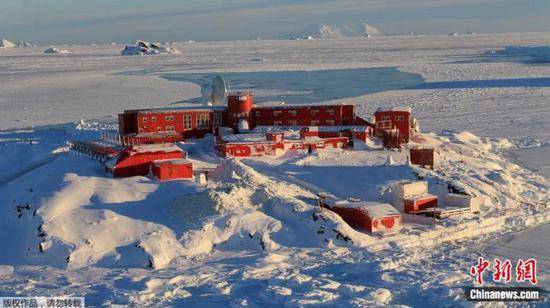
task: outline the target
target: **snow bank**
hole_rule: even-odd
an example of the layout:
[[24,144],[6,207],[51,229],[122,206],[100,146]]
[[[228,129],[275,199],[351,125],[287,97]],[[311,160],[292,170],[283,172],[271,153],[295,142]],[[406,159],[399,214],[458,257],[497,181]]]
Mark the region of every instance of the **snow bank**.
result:
[[183,243],[186,255],[196,255],[210,253],[215,246],[233,250],[245,247],[256,250],[275,251],[290,246],[313,246],[327,247],[333,244],[365,246],[374,242],[374,238],[362,233],[358,232],[350,227],[337,215],[330,211],[322,211],[296,198],[298,196],[316,197],[311,193],[298,186],[273,180],[236,159],[232,159],[226,167],[226,176],[221,180],[231,183],[226,186],[226,191],[216,191],[213,200],[226,213],[207,222],[201,229],[184,234]]
[[106,203],[117,203],[132,202],[142,200],[156,189],[156,185],[140,185],[133,179],[122,181],[92,177],[83,177],[72,174],[68,174],[65,178],[64,187],[42,203],[42,207],[37,212],[43,219],[42,229],[49,238],[54,237],[72,246],[73,250],[68,257],[69,268],[78,268],[94,264],[118,247],[125,246],[133,244],[142,249],[151,257],[149,266],[156,268],[163,268],[175,257],[182,253],[181,246],[175,237],[173,231],[164,226],[129,218],[109,210],[94,210],[85,208],[94,199]]

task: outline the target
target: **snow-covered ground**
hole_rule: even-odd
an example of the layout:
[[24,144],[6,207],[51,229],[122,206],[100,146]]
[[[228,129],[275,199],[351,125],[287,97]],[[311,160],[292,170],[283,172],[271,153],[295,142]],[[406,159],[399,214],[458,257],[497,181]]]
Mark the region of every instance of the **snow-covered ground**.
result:
[[[121,46],[71,46],[71,54],[50,58],[37,48],[0,50],[0,130],[0,244],[0,295],[85,295],[88,304],[249,306],[323,304],[345,306],[399,305],[436,306],[447,300],[451,305],[466,306],[461,287],[474,284],[467,272],[479,256],[535,257],[540,260],[539,282],[548,287],[548,246],[540,238],[547,238],[549,190],[547,148],[550,141],[550,65],[488,58],[483,52],[509,46],[550,45],[548,33],[457,36],[375,37],[360,39],[192,43],[175,46],[182,54],[147,57],[120,57]],[[374,145],[365,149],[321,154],[221,161],[211,153],[208,141],[182,145],[194,159],[221,164],[205,188],[189,180],[163,183],[144,177],[109,179],[98,162],[64,151],[65,140],[98,138],[100,129],[116,130],[116,113],[132,108],[190,105],[200,94],[200,79],[227,73],[230,86],[257,89],[257,103],[274,103],[281,97],[289,103],[307,101],[356,103],[359,113],[369,117],[377,107],[408,105],[420,120],[425,142],[438,147],[438,166],[432,171],[407,166],[404,152],[392,152],[396,165],[384,166],[388,153]],[[402,232],[381,238],[353,230],[331,212],[319,212],[315,205],[315,192],[322,189],[341,197],[388,201],[392,182],[424,176],[435,194],[443,194],[449,183],[485,198],[482,215],[432,222],[406,218]]]

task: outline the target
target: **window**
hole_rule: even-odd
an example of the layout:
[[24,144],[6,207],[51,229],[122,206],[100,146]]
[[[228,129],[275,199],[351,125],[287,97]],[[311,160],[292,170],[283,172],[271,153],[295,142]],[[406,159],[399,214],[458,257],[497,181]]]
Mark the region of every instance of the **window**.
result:
[[260,111],[256,111],[255,113],[256,117],[261,117],[261,112]]
[[154,115],[151,119],[152,122],[156,122],[156,120],[157,120],[155,116]]
[[208,129],[210,125],[210,118],[209,114],[198,114],[197,117],[197,128],[202,129]]
[[161,132],[162,131],[162,127],[158,126],[160,127],[157,127],[157,132]]
[[334,109],[330,108],[332,109],[328,109],[327,111],[329,115],[334,115]]
[[147,118],[145,117],[143,117],[143,122],[146,123],[147,123]]
[[331,119],[332,120],[326,120],[326,124],[332,126],[334,126],[335,121]]
[[173,126],[166,126],[166,131],[172,132],[175,131],[175,127]]
[[192,129],[192,118],[191,114],[184,114],[184,129],[188,129],[186,130]]
[[274,121],[273,125],[276,126],[281,126],[282,125],[282,121]]
[[165,121],[174,121],[174,116],[165,116]]
[[319,125],[319,120],[311,120],[311,126],[315,126]]
[[381,116],[381,121],[390,121],[390,117],[388,116]]
[[281,115],[282,111],[280,110],[275,110],[274,112],[273,110],[273,115],[276,116],[277,116]]
[[295,110],[289,110],[288,113],[293,116],[296,116],[297,115],[297,111]]
[[404,116],[402,115],[398,116],[395,116],[395,120],[398,122],[404,122]]
[[317,109],[312,109],[311,112],[312,117],[313,116],[318,114],[319,112],[319,110]]

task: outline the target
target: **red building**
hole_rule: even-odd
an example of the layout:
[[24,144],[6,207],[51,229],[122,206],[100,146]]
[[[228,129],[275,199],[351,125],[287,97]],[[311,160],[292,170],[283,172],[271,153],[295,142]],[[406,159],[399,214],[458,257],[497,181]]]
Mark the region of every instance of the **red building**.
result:
[[188,160],[184,159],[169,159],[165,160],[157,160],[152,163],[151,168],[152,173],[161,181],[173,180],[180,179],[189,179],[193,178],[193,167],[192,163]]
[[347,148],[349,143],[350,138],[340,136],[323,138],[319,137],[317,128],[302,128],[298,134],[292,131],[262,132],[239,134],[218,135],[216,143],[216,148],[219,155],[223,157],[242,157],[271,155],[278,156],[288,151],[303,152],[314,152],[332,148]]
[[267,126],[343,126],[354,125],[355,116],[354,105],[309,105],[305,106],[289,105],[284,106],[262,107],[257,107],[252,110],[252,114],[251,121],[254,126],[260,125]]
[[123,114],[119,114],[119,131],[122,138],[142,144],[147,143],[170,142],[181,141],[187,138],[195,137],[199,138],[213,131],[213,128],[225,125],[226,110],[225,106],[205,106],[198,108],[193,107],[189,108],[159,109],[131,110],[126,110]]
[[374,132],[376,136],[382,138],[385,131],[390,131],[394,129],[397,129],[400,142],[398,143],[408,143],[413,132],[413,128],[414,122],[411,116],[411,108],[397,108],[393,107],[395,108],[383,109],[381,108],[376,111],[374,115],[375,119],[375,132]]
[[168,159],[181,159],[186,157],[185,152],[175,145],[173,144],[169,143],[167,144],[143,145],[129,147],[122,151],[119,155],[108,161],[105,164],[106,171],[111,173],[115,177],[143,176],[149,174],[150,170],[150,166],[153,161]]
[[253,96],[252,92],[234,92],[227,96],[228,106],[210,106],[162,109],[127,110],[119,116],[119,131],[122,139],[132,144],[139,144],[181,141],[188,138],[202,138],[205,134],[214,132],[216,128],[226,126],[240,132],[259,126],[335,126],[366,125],[367,121],[355,116],[354,105],[312,105],[300,106],[296,105],[261,107],[254,106]]
[[372,233],[377,232],[385,233],[386,232],[392,232],[398,229],[401,223],[401,215],[396,209],[389,204],[385,203],[371,202],[356,200],[351,201],[338,199],[333,196],[321,194],[317,204],[322,207],[330,210],[341,216],[344,221],[354,228],[365,230]]

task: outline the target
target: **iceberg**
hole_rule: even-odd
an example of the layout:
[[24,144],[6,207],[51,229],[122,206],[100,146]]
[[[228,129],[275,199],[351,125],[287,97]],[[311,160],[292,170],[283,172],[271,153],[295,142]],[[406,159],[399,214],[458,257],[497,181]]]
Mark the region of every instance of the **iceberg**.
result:
[[137,41],[136,45],[127,45],[121,52],[122,55],[143,55],[166,54],[181,54],[181,52],[174,48],[163,46],[158,43],[152,43],[144,41]]
[[50,47],[43,52],[46,54],[66,54],[70,52],[66,49],[59,49],[55,47]]

